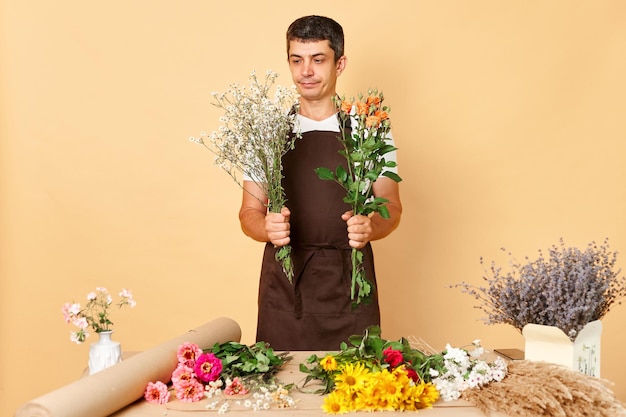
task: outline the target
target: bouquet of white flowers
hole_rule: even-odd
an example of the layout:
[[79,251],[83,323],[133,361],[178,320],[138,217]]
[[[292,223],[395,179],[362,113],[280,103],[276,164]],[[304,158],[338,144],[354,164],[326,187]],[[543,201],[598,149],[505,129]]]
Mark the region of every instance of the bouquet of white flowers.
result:
[[[267,200],[267,205],[270,212],[279,213],[286,200],[282,186],[282,156],[294,146],[294,141],[299,135],[297,125],[297,112],[298,96],[294,88],[286,88],[276,85],[273,99],[268,94],[278,75],[269,69],[265,74],[264,82],[260,83],[253,71],[249,77],[248,87],[234,83],[226,93],[212,92],[214,100],[212,104],[225,111],[220,120],[223,124],[219,129],[208,136],[203,132],[199,138],[189,138],[193,142],[203,145],[216,155],[215,163],[223,169],[243,188],[243,177],[252,180],[259,186]],[[291,247],[287,245],[278,249],[276,259],[280,262],[287,277],[292,282],[294,272],[291,257]]]

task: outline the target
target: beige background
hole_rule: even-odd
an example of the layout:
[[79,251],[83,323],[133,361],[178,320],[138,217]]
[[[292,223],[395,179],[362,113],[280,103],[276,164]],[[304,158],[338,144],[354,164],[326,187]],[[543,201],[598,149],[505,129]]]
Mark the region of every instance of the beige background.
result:
[[[244,343],[254,341],[257,283],[262,246],[241,234],[237,218],[241,190],[213,162],[210,154],[186,139],[218,127],[219,112],[209,104],[211,90],[224,91],[232,81],[245,82],[250,70],[278,70],[280,84],[289,84],[283,32],[292,20],[306,14],[330,15],[344,25],[349,63],[338,89],[348,95],[376,86],[385,92],[398,145],[404,217],[399,229],[386,240],[375,243],[385,338],[415,335],[442,349],[446,342],[461,346],[479,337],[488,347],[523,347],[523,337],[508,325],[484,326],[471,298],[446,286],[464,280],[481,282],[480,257],[506,262],[498,248],[505,246],[522,259],[564,238],[568,244],[581,246],[610,237],[611,248],[626,254],[626,187],[624,102],[626,95],[626,3],[619,1],[524,0],[315,2],[181,1],[73,1],[0,0],[0,415],[10,415],[19,404],[77,378],[87,364],[88,344],[73,345],[59,309],[64,302],[82,298],[96,286],[133,289],[139,305],[133,310],[115,311],[115,337],[126,350],[143,350],[221,315],[230,316],[241,324]],[[616,306],[603,322],[602,376],[614,381],[619,398],[626,400],[622,350],[625,345],[626,306]]]

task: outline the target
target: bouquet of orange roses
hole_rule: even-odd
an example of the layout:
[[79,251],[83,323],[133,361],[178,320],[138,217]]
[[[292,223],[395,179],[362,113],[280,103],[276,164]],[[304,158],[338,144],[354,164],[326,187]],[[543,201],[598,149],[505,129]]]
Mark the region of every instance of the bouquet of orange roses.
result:
[[[383,105],[383,93],[376,90],[368,90],[367,98],[360,93],[357,99],[352,98],[348,100],[344,97],[335,100],[342,132],[339,138],[344,146],[340,153],[347,159],[347,170],[340,164],[334,171],[326,167],[316,168],[317,176],[324,180],[334,180],[347,191],[343,201],[351,206],[354,215],[367,215],[378,212],[383,218],[390,218],[386,204],[388,200],[373,195],[373,183],[382,175],[398,182],[402,180],[396,173],[385,169],[395,167],[397,162],[385,159],[385,155],[397,149],[390,143],[390,133],[391,125],[388,115],[390,108]],[[351,257],[352,265],[351,297],[354,306],[369,299],[372,291],[370,281],[368,281],[363,268],[363,253],[358,249],[353,249]],[[345,129],[349,124],[351,129]]]

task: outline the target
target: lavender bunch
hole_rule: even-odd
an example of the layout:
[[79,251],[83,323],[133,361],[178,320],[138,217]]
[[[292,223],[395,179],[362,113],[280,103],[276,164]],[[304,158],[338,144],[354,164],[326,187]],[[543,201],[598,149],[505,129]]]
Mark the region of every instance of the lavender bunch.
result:
[[591,242],[584,251],[574,247],[566,247],[562,238],[559,246],[553,245],[545,256],[541,249],[537,260],[531,261],[527,256],[523,265],[511,256],[511,271],[505,272],[493,262],[486,268],[482,257],[480,261],[487,275],[483,276],[486,286],[476,286],[463,282],[453,286],[474,297],[480,304],[476,306],[487,315],[484,319],[487,324],[509,324],[521,331],[525,325],[530,323],[558,327],[573,341],[581,329],[589,322],[603,318],[613,304],[626,296],[626,278],[619,276],[621,269],[615,270],[617,253],[609,250],[608,239],[601,245]]

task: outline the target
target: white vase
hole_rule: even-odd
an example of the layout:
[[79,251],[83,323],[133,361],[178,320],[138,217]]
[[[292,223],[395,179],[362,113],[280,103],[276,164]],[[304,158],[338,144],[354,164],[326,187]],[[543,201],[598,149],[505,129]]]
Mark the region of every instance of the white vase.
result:
[[121,361],[121,346],[119,342],[113,341],[111,339],[112,331],[105,331],[97,333],[100,336],[98,341],[90,345],[89,358],[89,374],[91,375],[96,373]]
[[574,341],[571,341],[563,331],[557,327],[533,324],[527,324],[522,331],[525,341],[525,359],[529,360],[542,361],[563,365],[571,369],[596,377],[600,377],[600,361],[602,324],[600,319],[589,323],[580,331]]

